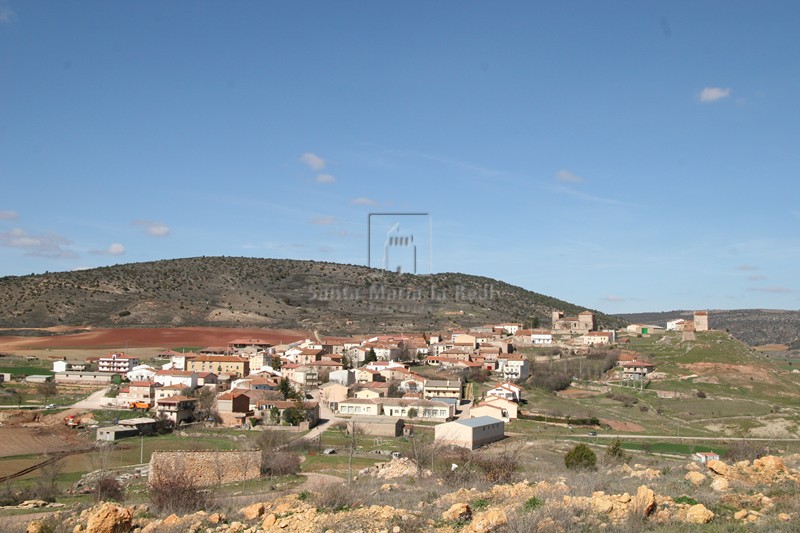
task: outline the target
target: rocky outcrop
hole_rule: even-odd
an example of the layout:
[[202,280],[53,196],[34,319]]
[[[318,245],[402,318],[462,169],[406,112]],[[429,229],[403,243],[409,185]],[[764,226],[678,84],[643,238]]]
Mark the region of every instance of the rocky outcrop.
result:
[[86,533],[127,533],[132,528],[132,520],[133,514],[131,509],[126,507],[111,503],[103,503],[92,513],[89,516],[86,527]]

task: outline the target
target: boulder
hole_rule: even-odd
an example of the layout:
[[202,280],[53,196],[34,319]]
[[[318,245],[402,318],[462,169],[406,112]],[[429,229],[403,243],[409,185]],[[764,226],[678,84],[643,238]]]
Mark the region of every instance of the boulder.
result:
[[506,514],[502,509],[489,509],[489,510],[476,514],[467,528],[463,530],[466,533],[488,533],[493,532],[505,525],[508,522]]
[[714,513],[709,510],[702,504],[696,504],[687,509],[685,521],[689,523],[696,524],[702,524],[710,522],[715,517]]
[[271,514],[267,515],[264,519],[261,526],[263,530],[268,530],[277,522],[277,518],[275,514],[271,513]]
[[132,510],[122,506],[108,502],[102,504],[91,513],[88,519],[86,529],[87,533],[127,533],[132,528]]
[[254,503],[239,510],[241,515],[248,520],[253,520],[257,519],[264,514],[265,508],[264,503],[258,502],[260,503]]
[[746,509],[741,509],[743,510],[737,511],[734,515],[734,519],[739,520],[743,520],[747,518],[748,512]]
[[780,458],[775,456],[766,456],[759,459],[756,459],[753,463],[753,467],[757,469],[762,470],[773,473],[783,472],[787,469]]
[[465,503],[455,503],[447,511],[443,512],[441,516],[444,521],[466,521],[470,519],[472,512],[470,506]]
[[722,461],[718,460],[709,460],[707,464],[708,469],[717,474],[721,476],[726,476],[729,470],[728,465]]
[[27,524],[26,528],[25,533],[45,533],[49,531],[41,521],[37,520],[33,520]]
[[729,483],[727,479],[720,477],[721,478],[714,479],[711,485],[712,490],[716,492],[726,492],[729,488]]
[[637,489],[637,493],[630,501],[629,506],[631,513],[641,517],[650,515],[656,509],[656,501],[654,491],[646,486],[642,485]]
[[704,483],[706,479],[705,475],[699,472],[695,471],[690,471],[685,475],[684,479],[696,486],[700,486]]

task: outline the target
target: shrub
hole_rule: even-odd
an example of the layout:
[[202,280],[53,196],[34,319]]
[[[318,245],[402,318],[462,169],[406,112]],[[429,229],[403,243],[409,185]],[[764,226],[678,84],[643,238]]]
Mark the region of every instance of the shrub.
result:
[[565,465],[568,469],[594,469],[596,464],[597,459],[595,454],[589,447],[584,444],[580,444],[576,446],[566,454],[564,459]]
[[348,510],[356,506],[356,494],[350,486],[344,484],[334,483],[325,483],[317,486],[313,492],[313,499],[316,504],[319,511],[338,512]]
[[682,504],[695,505],[698,503],[695,499],[685,495],[675,498],[674,502],[677,504]]
[[276,452],[274,453],[268,453],[263,455],[262,470],[263,474],[271,476],[280,476],[294,474],[298,472],[300,468],[300,458],[294,454],[283,452]]
[[212,503],[211,495],[209,491],[202,489],[182,465],[174,464],[170,467],[163,467],[154,474],[148,488],[148,495],[153,509],[156,513],[167,514],[187,514],[202,510],[208,510]]
[[94,485],[95,495],[95,500],[97,502],[110,500],[120,502],[124,500],[124,488],[114,476],[109,474],[97,479]]
[[606,449],[606,458],[612,461],[616,461],[625,462],[628,458],[623,449],[619,437]]
[[544,501],[534,496],[526,501],[523,508],[526,512],[530,512],[535,510],[539,508],[544,505]]

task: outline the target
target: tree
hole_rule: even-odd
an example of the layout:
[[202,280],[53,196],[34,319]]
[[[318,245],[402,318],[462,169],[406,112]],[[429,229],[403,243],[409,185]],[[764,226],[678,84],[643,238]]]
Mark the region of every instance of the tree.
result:
[[275,370],[277,371],[281,369],[282,364],[281,360],[279,356],[276,355],[271,358],[271,362],[270,366]]
[[351,419],[348,421],[339,423],[336,427],[341,431],[346,440],[346,447],[348,454],[348,486],[352,484],[352,471],[353,457],[356,452],[358,445],[358,438],[364,434],[364,430],[355,419]]
[[306,412],[301,402],[297,400],[294,406],[284,409],[283,414],[283,421],[287,424],[293,426],[297,426],[306,419]]
[[586,444],[580,444],[576,446],[566,454],[564,459],[565,465],[568,469],[584,469],[591,470],[595,469],[597,459],[595,454]]
[[375,351],[374,348],[370,348],[365,357],[364,363],[365,365],[377,361],[377,356]]
[[412,407],[408,410],[407,415],[410,419],[416,418],[418,415],[418,411],[417,409]]
[[284,400],[288,400],[296,397],[296,393],[292,386],[289,382],[287,378],[281,378],[279,385],[279,390],[282,395]]
[[43,397],[44,397],[45,401],[49,400],[49,398],[54,396],[58,393],[56,383],[52,381],[46,381],[37,385],[37,393]]
[[614,461],[619,461],[624,462],[628,459],[621,445],[621,441],[618,437],[606,450],[606,455],[607,459]]

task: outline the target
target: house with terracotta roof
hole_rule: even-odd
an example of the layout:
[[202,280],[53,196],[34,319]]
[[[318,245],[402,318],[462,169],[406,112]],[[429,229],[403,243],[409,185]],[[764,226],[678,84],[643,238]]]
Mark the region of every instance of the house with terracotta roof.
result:
[[526,356],[505,355],[498,359],[499,363],[498,372],[502,374],[505,381],[514,381],[527,379],[530,375],[530,362]]
[[187,366],[186,370],[197,372],[212,372],[218,375],[222,374],[226,374],[237,377],[241,377],[249,374],[249,360],[238,356],[226,356],[199,355],[186,361]]
[[499,397],[487,397],[486,400],[471,408],[470,412],[470,416],[474,418],[484,416],[488,416],[499,419],[506,423],[510,422],[518,418],[518,407],[516,403]]
[[647,375],[655,371],[655,365],[644,361],[636,360],[634,361],[626,362],[621,365],[623,372],[623,377],[626,379],[640,380],[646,378]]
[[254,412],[250,408],[250,398],[246,392],[248,392],[240,389],[234,389],[216,397],[217,411],[224,425],[229,426],[235,426],[239,427],[245,425],[247,417],[253,416]]
[[609,345],[614,343],[616,336],[614,331],[591,331],[580,337],[580,339],[583,345],[591,346],[598,345]]
[[158,415],[171,421],[177,425],[183,422],[190,422],[194,420],[194,415],[197,399],[180,395],[159,399],[155,408]]
[[521,399],[522,388],[514,383],[508,382],[504,382],[486,392],[486,396],[494,396],[504,398],[510,401],[519,402]]

